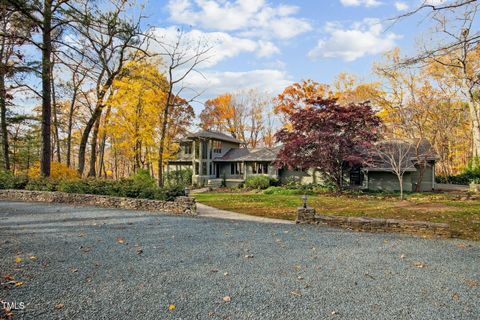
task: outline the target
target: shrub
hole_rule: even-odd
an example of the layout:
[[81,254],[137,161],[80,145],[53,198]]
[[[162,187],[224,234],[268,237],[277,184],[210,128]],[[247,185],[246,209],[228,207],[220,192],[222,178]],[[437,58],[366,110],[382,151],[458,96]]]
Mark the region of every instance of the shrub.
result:
[[264,176],[261,175],[257,176],[252,176],[248,177],[245,181],[245,187],[249,188],[258,189],[266,189],[270,186],[271,180],[268,176]]
[[29,179],[27,185],[26,183],[25,189],[29,190],[42,191],[57,191],[59,182],[61,181],[55,179],[49,178],[32,178],[34,179]]
[[20,176],[16,176],[11,173],[12,172],[6,171],[0,171],[0,189],[24,189],[28,182],[28,178],[27,177],[22,175]]
[[183,187],[188,186],[192,184],[192,176],[193,174],[191,169],[182,169],[184,170],[169,171],[164,177],[164,181],[165,185],[170,186],[181,186]]
[[[62,163],[56,162],[51,162],[51,171],[50,178],[58,180],[61,179],[73,179],[79,177],[77,170],[69,167]],[[38,161],[33,167],[29,169],[27,174],[29,178],[40,178],[40,164]]]
[[163,189],[163,193],[164,199],[158,199],[161,200],[171,201],[175,200],[176,197],[181,196],[185,196],[185,192],[183,187],[177,186],[173,187],[168,187]]

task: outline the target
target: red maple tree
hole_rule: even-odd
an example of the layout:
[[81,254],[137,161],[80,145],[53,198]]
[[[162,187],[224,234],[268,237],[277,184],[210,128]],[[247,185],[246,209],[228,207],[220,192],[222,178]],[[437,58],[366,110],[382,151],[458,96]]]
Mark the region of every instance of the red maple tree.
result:
[[315,168],[336,184],[338,192],[342,189],[343,175],[345,169],[352,166],[365,164],[367,160],[367,151],[378,138],[381,121],[367,102],[357,104],[339,105],[336,99],[328,99],[318,98],[310,101],[307,107],[293,111],[289,116],[291,127],[283,129],[276,134],[276,140],[283,144],[275,162],[278,167],[299,168]]

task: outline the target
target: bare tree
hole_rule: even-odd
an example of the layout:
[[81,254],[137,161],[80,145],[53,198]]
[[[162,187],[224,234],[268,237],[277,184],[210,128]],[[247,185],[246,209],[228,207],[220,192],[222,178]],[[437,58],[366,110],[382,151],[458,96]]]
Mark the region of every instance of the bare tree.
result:
[[164,155],[167,133],[169,129],[170,117],[173,112],[173,109],[179,105],[185,105],[196,99],[201,93],[195,92],[192,98],[186,101],[180,98],[184,91],[188,89],[193,90],[193,88],[188,88],[185,80],[191,73],[200,73],[199,66],[209,58],[209,53],[212,48],[202,39],[193,40],[186,36],[183,30],[178,29],[175,36],[174,40],[171,42],[160,37],[157,41],[160,51],[160,55],[164,58],[166,71],[165,73],[167,81],[167,90],[166,101],[161,113],[160,137],[158,153],[158,182],[160,187],[163,187],[163,175]]
[[387,140],[389,141],[384,141],[378,144],[373,152],[373,161],[374,167],[378,167],[386,169],[395,174],[399,182],[400,198],[402,201],[404,192],[403,188],[404,178],[404,174],[409,171],[415,170],[415,164],[412,158],[415,153],[415,148],[413,144],[403,140]]
[[91,151],[89,176],[96,176],[97,136],[99,132],[96,128],[106,104],[114,80],[127,60],[134,60],[144,56],[145,52],[141,49],[145,44],[147,38],[142,36],[140,27],[143,16],[139,15],[136,20],[128,20],[124,18],[127,2],[120,0],[113,0],[112,5],[113,9],[105,11],[95,4],[86,3],[81,11],[77,13],[77,19],[73,25],[80,39],[76,45],[70,45],[71,49],[77,51],[81,46],[86,46],[85,55],[85,65],[89,66],[89,75],[95,86],[97,100],[95,108],[83,131],[79,147],[78,162],[78,170],[81,175],[84,171],[87,143],[93,128],[93,135],[90,140]]

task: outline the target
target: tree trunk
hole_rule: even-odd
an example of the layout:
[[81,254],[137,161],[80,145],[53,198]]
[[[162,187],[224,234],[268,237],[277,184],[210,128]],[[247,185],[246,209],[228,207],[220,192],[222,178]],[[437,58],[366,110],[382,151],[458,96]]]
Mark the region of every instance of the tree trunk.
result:
[[[100,150],[99,155],[99,166],[98,176],[101,176],[102,168],[104,172],[105,171],[104,164],[104,158],[106,143],[107,134],[106,136],[106,130],[104,130],[102,135],[101,142]],[[111,108],[110,105],[107,109],[105,116],[104,125],[105,127],[106,125],[111,112]]]
[[90,167],[89,171],[88,176],[93,177],[97,176],[96,175],[96,169],[97,149],[97,141],[99,129],[99,126],[101,121],[101,117],[98,117],[96,122],[91,140],[91,145],[90,143],[91,148],[90,163]]
[[55,146],[57,157],[57,162],[61,163],[60,145],[59,132],[58,125],[57,108],[55,92],[55,87],[53,73],[53,68],[54,64],[52,61],[51,66],[51,79],[52,101],[53,112],[54,130],[54,134]]
[[399,179],[400,195],[400,200],[403,200],[403,175],[401,175],[397,178]]
[[69,114],[67,132],[67,146],[66,163],[69,168],[71,165],[71,148],[72,136],[73,120],[73,116],[76,99],[77,92],[77,88],[74,88],[73,94],[69,109]]
[[45,177],[50,176],[51,156],[50,150],[51,148],[51,71],[51,53],[52,49],[51,36],[52,4],[52,0],[44,0],[43,24],[42,45],[42,113],[41,120],[42,146],[40,167],[41,175]]
[[163,178],[163,157],[166,134],[167,130],[168,118],[172,95],[172,86],[170,86],[167,96],[166,104],[163,115],[161,133],[160,143],[159,147],[158,170],[158,183],[160,187],[164,187]]
[[3,66],[0,61],[0,109],[1,119],[0,121],[1,125],[2,142],[4,161],[4,169],[8,171],[10,170],[9,147],[6,114],[6,95],[5,80],[5,76]]
[[470,99],[469,108],[471,120],[472,128],[472,156],[473,158],[478,157],[480,156],[480,127],[479,106],[475,99],[475,97],[473,93],[470,94]]
[[94,125],[97,120],[101,116],[103,109],[105,106],[103,100],[108,90],[112,84],[114,79],[115,79],[116,73],[112,73],[107,80],[100,91],[97,95],[97,101],[95,109],[91,117],[87,123],[82,135],[79,147],[78,164],[78,172],[82,175],[84,171],[85,163],[85,157],[88,140],[91,131]]

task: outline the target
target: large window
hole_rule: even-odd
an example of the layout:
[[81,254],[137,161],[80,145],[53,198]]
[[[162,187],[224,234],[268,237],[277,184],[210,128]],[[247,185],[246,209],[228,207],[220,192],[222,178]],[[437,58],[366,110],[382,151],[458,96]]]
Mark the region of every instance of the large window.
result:
[[243,167],[242,163],[231,163],[231,175],[239,175],[243,174]]
[[191,144],[187,144],[185,145],[184,146],[184,154],[188,155],[192,154],[192,146]]
[[252,166],[252,173],[255,174],[268,174],[268,163],[260,163],[254,162]]
[[214,140],[213,143],[213,152],[216,153],[221,153],[222,151],[222,145],[221,141]]
[[201,175],[207,175],[207,166],[206,162],[202,162],[202,166]]

